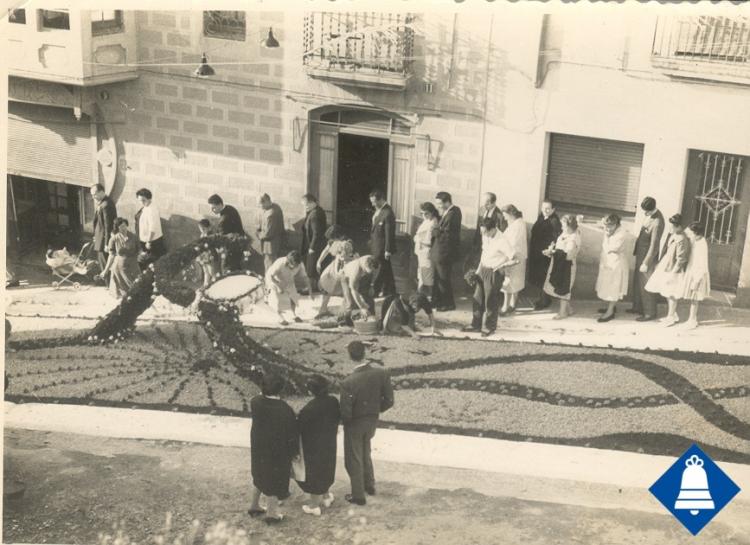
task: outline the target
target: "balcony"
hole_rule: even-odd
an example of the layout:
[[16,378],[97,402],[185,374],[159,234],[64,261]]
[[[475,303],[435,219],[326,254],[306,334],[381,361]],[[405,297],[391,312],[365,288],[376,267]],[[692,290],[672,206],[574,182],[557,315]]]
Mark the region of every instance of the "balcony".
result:
[[750,17],[725,17],[693,16],[691,17],[659,17],[654,38],[652,53],[652,65],[670,75],[676,77],[695,78],[746,84],[750,84]]
[[342,85],[400,91],[404,89],[409,79],[413,53],[414,31],[412,25],[414,19],[412,15],[365,12],[342,12],[338,13],[314,12],[306,14],[304,28],[304,48],[303,60],[308,76]]
[[137,78],[136,67],[127,65],[135,60],[136,42],[134,12],[123,11],[15,9],[10,11],[9,16],[1,23],[5,37],[9,75],[35,80],[86,87]]

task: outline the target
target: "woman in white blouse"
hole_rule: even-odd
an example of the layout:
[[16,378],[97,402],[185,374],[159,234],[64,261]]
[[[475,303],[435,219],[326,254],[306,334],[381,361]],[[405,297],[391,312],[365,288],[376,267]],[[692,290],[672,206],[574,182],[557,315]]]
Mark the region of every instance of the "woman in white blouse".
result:
[[514,252],[512,257],[518,263],[506,269],[505,280],[502,290],[504,294],[504,300],[500,315],[506,315],[515,311],[518,295],[525,288],[527,252],[527,234],[526,225],[521,212],[512,204],[502,206],[501,211],[508,225],[503,234]]
[[432,245],[436,228],[438,224],[439,214],[435,206],[429,202],[425,202],[420,206],[421,214],[423,220],[419,226],[414,236],[414,246],[418,264],[418,291],[424,294],[431,300],[434,281],[434,266],[429,256],[430,249]]
[[626,237],[625,230],[621,226],[621,218],[616,214],[610,214],[604,218],[603,223],[604,230],[599,265],[599,270],[596,285],[596,292],[599,298],[606,302],[607,306],[597,321],[601,323],[614,319],[616,314],[616,303],[628,294],[629,267],[626,249]]

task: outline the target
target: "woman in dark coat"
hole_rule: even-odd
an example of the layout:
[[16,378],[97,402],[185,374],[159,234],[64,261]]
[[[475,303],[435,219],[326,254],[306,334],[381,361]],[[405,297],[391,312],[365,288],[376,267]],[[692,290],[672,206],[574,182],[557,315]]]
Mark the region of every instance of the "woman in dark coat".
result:
[[551,258],[545,253],[555,242],[562,232],[562,228],[560,220],[556,213],[553,205],[549,200],[545,200],[542,204],[539,216],[532,228],[528,254],[527,269],[529,283],[537,287],[541,291],[540,296],[534,305],[535,310],[541,310],[550,306],[552,301],[549,295],[543,290]]
[[314,398],[299,412],[298,420],[305,466],[305,482],[297,482],[302,489],[311,496],[309,505],[303,505],[302,509],[305,513],[317,516],[321,515],[323,507],[330,507],[335,497],[328,491],[335,479],[337,444],[337,434],[340,417],[339,403],[337,398],[329,394],[329,383],[323,376],[315,375],[309,381],[307,386]]
[[[265,521],[270,524],[283,521],[283,515],[278,512],[278,501],[288,498],[292,459],[299,453],[299,440],[296,417],[290,406],[279,397],[285,383],[281,377],[269,374],[263,377],[262,395],[253,397],[250,402],[252,417],[251,440],[251,470],[254,487],[251,506],[248,512],[252,517],[266,514]],[[268,497],[267,513],[260,505],[261,494]]]

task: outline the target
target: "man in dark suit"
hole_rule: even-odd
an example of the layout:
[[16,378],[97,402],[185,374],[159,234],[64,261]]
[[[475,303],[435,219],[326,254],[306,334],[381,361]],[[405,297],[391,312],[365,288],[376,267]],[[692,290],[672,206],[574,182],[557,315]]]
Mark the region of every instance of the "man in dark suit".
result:
[[[219,220],[216,229],[217,233],[223,235],[235,234],[234,235],[244,236],[245,234],[241,218],[236,208],[230,205],[224,204],[223,200],[218,194],[214,194],[209,197],[208,202],[213,213],[219,216]],[[227,270],[232,271],[241,269],[242,255],[237,251],[227,252],[225,265]]]
[[528,278],[530,284],[537,287],[540,293],[539,299],[534,304],[534,310],[542,310],[547,308],[551,305],[552,299],[543,289],[551,258],[544,253],[557,239],[562,231],[562,226],[553,204],[550,200],[543,200],[537,220],[531,230],[528,257]]
[[391,261],[396,249],[395,239],[396,235],[396,218],[391,206],[387,203],[383,191],[375,190],[370,193],[369,197],[374,209],[370,234],[370,254],[378,260],[378,268],[373,279],[373,293],[376,298],[382,293],[385,297],[396,294],[395,280]]
[[638,315],[636,321],[648,321],[656,318],[657,308],[657,295],[646,290],[645,286],[654,271],[659,259],[659,245],[665,226],[664,216],[656,207],[656,200],[651,197],[645,197],[641,203],[641,208],[646,216],[641,227],[634,249],[635,261],[635,268],[633,286],[633,307],[627,311]]
[[316,197],[309,193],[302,196],[302,203],[306,211],[306,215],[302,230],[302,242],[300,252],[303,257],[307,274],[310,279],[313,290],[317,291],[317,284],[319,276],[317,269],[317,262],[322,251],[326,245],[325,232],[327,228],[327,220],[325,212],[318,204]]
[[267,271],[276,260],[283,255],[286,235],[282,210],[278,204],[272,202],[269,194],[264,194],[259,197],[258,202],[261,209],[261,216],[257,234],[261,247],[261,252],[263,256],[265,270]]
[[452,196],[446,192],[438,192],[435,199],[435,205],[441,213],[441,217],[437,229],[434,243],[430,250],[430,258],[435,268],[434,277],[433,300],[436,310],[441,311],[455,310],[455,306],[451,278],[453,264],[460,259],[462,215],[460,208],[452,204]]
[[[93,250],[97,252],[97,260],[101,271],[105,270],[108,258],[108,254],[109,240],[114,228],[114,222],[117,217],[116,206],[110,197],[105,194],[104,187],[100,184],[96,184],[90,187],[90,192],[95,204],[95,211],[93,221]],[[105,276],[102,280],[107,284],[107,279]]]
[[482,235],[481,228],[483,219],[488,218],[494,219],[498,230],[504,232],[507,227],[507,222],[496,203],[497,199],[496,194],[491,192],[487,192],[482,195],[482,205],[479,210],[476,230],[474,236],[473,245],[475,252],[480,253],[482,249]]
[[373,367],[369,362],[361,363],[365,356],[365,347],[361,341],[352,341],[347,348],[351,360],[358,363],[351,374],[340,383],[340,400],[341,416],[344,428],[344,450],[345,466],[351,482],[351,494],[346,495],[346,500],[357,505],[366,505],[365,493],[373,496],[376,492],[373,465],[371,457],[371,440],[375,434],[380,413],[386,411],[394,405],[394,394],[389,373],[381,367]]

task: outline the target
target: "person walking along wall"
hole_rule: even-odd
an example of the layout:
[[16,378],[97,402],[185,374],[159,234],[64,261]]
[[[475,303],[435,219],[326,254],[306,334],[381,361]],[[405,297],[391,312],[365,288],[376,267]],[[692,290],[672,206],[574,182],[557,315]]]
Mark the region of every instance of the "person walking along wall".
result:
[[635,320],[640,321],[655,320],[657,312],[657,300],[655,295],[647,291],[645,287],[655,269],[660,257],[659,245],[665,226],[664,216],[657,208],[656,200],[651,197],[645,197],[641,203],[641,208],[645,215],[634,249],[635,261],[633,305],[629,312],[640,315]]
[[327,221],[325,212],[319,205],[316,197],[309,193],[302,196],[302,203],[304,207],[306,216],[302,228],[302,240],[300,252],[304,261],[305,267],[313,289],[317,291],[319,274],[317,271],[317,264],[320,254],[326,246],[326,241],[325,234],[327,227]]
[[534,304],[534,310],[542,310],[548,308],[552,301],[550,297],[543,289],[550,263],[550,257],[545,253],[555,242],[562,232],[561,222],[551,201],[545,199],[542,203],[539,215],[531,230],[531,235],[528,256],[528,275],[529,283],[540,290],[540,296]]
[[455,304],[452,283],[452,270],[453,264],[459,261],[461,254],[461,237],[462,215],[460,208],[453,204],[451,195],[446,192],[438,192],[435,198],[435,205],[442,214],[436,230],[435,241],[431,249],[431,259],[434,263],[435,275],[435,284],[433,290],[433,303],[436,311],[447,311],[456,309]]
[[139,266],[143,272],[153,263],[166,253],[166,248],[163,237],[160,214],[158,209],[153,202],[153,196],[151,191],[146,188],[141,188],[136,193],[136,197],[142,206],[135,216],[135,222],[136,236],[138,237],[140,245],[140,253],[138,257]]
[[260,224],[257,230],[257,235],[264,261],[264,267],[266,272],[276,260],[283,255],[286,235],[285,229],[283,212],[279,205],[273,202],[268,194],[265,193],[258,198],[258,204],[261,210],[260,217]]
[[102,281],[106,284],[108,274],[103,273],[108,263],[109,252],[109,244],[112,233],[116,230],[114,224],[117,214],[116,206],[112,199],[105,194],[104,187],[100,184],[95,184],[89,189],[95,204],[95,209],[93,221],[93,249],[97,254],[97,260],[100,268]]
[[627,295],[628,288],[629,268],[628,259],[626,255],[626,234],[621,225],[621,218],[616,214],[609,214],[602,221],[604,231],[603,236],[596,287],[597,296],[607,304],[597,321],[601,323],[610,321],[616,317],[616,303]]
[[[209,197],[208,202],[213,213],[219,216],[219,220],[216,228],[216,232],[221,235],[232,235],[245,236],[245,233],[240,215],[236,208],[230,205],[225,204],[219,195],[214,194]],[[225,266],[226,270],[231,271],[239,270],[241,268],[242,254],[237,250],[227,252]]]
[[395,280],[392,265],[392,260],[396,250],[396,217],[391,207],[386,201],[384,193],[379,190],[375,190],[370,193],[369,197],[374,209],[370,233],[370,254],[378,260],[378,266],[373,279],[373,294],[376,298],[381,295],[388,297],[396,293]]

